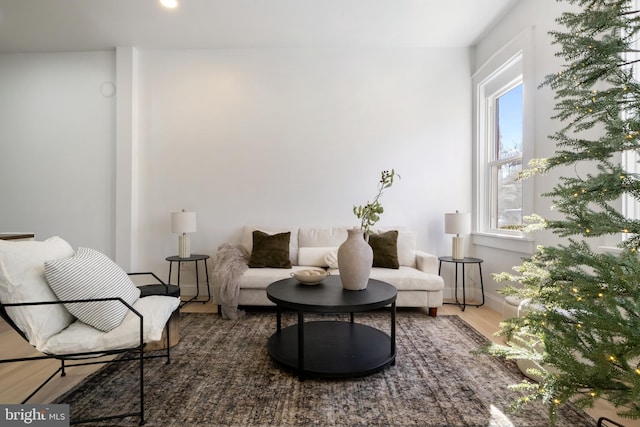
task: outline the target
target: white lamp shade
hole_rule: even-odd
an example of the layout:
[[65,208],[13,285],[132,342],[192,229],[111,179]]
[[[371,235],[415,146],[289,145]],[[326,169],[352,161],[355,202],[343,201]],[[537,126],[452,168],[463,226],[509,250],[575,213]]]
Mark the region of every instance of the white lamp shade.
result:
[[445,213],[445,234],[469,234],[471,230],[471,220],[470,213],[461,213],[458,212],[454,213]]
[[178,234],[191,233],[196,232],[196,212],[187,212],[183,211],[181,212],[173,212],[171,215],[171,229],[172,233],[180,233]]

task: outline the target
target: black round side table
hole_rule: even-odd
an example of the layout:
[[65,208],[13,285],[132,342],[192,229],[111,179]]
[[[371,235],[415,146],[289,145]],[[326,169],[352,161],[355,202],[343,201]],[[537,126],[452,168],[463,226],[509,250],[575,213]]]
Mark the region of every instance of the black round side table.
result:
[[209,259],[209,255],[193,254],[189,257],[182,258],[178,256],[170,256],[165,259],[170,262],[169,273],[167,284],[171,284],[172,268],[174,262],[178,262],[178,269],[176,286],[180,287],[180,278],[181,264],[185,262],[195,262],[196,290],[196,295],[187,301],[183,302],[180,307],[184,307],[187,304],[196,300],[199,296],[199,290],[200,288],[199,283],[198,262],[202,261],[204,264],[206,276],[206,281],[208,297],[205,301],[201,301],[203,304],[209,302],[211,298],[209,279],[207,261]]
[[[465,257],[461,259],[456,259],[450,256],[442,256],[438,258],[439,260],[439,267],[438,274],[440,275],[443,262],[455,264],[455,302],[448,303],[446,302],[443,304],[454,304],[460,306],[463,312],[467,306],[479,307],[485,304],[485,300],[481,264],[484,259],[469,257]],[[482,303],[478,304],[466,304],[465,273],[465,264],[477,264],[479,271],[482,299]],[[462,290],[463,294],[462,303],[458,301],[458,266],[462,265]]]

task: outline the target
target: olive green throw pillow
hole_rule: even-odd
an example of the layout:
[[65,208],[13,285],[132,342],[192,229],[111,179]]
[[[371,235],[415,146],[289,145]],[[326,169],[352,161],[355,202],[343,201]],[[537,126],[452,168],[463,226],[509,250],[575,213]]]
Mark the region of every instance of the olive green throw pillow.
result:
[[373,267],[378,267],[395,269],[399,269],[399,265],[397,245],[398,233],[397,229],[379,234],[373,233],[369,235],[369,244],[372,248],[373,252]]
[[290,254],[289,250],[290,240],[290,232],[286,232],[270,235],[258,230],[253,230],[253,244],[251,256],[248,265],[251,268],[261,268],[265,267],[282,268],[291,268]]

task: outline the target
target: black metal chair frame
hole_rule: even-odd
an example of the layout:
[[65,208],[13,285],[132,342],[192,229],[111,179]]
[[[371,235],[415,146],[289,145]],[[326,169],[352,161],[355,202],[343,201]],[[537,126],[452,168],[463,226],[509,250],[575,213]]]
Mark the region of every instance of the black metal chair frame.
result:
[[[71,420],[70,424],[77,424],[139,416],[139,425],[145,424],[144,405],[144,359],[166,358],[166,364],[170,364],[170,328],[166,326],[166,349],[160,354],[144,354],[144,345],[143,333],[144,318],[140,313],[119,297],[107,298],[55,301],[28,302],[16,303],[0,303],[0,316],[24,339],[28,342],[28,338],[24,333],[13,321],[6,312],[6,307],[16,307],[81,303],[107,301],[118,301],[125,306],[139,318],[139,342],[136,346],[122,349],[72,353],[60,355],[43,353],[43,356],[35,356],[5,359],[0,359],[0,364],[49,359],[55,359],[60,361],[60,367],[43,382],[27,397],[20,403],[24,404],[29,400],[58,374],[65,377],[67,368],[99,364],[116,363],[132,361],[139,361],[139,411],[77,420]],[[138,352],[133,356],[123,356],[110,360],[106,360],[86,362],[76,362],[80,360],[84,360],[129,353],[130,352]],[[154,273],[128,273],[132,275],[151,275],[161,283],[166,286]]]

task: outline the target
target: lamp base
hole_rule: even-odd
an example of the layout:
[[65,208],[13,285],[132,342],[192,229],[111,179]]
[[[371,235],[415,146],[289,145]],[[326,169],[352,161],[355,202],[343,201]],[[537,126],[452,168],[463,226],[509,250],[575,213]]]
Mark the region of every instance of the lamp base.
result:
[[179,258],[188,258],[191,256],[190,247],[190,242],[189,235],[185,233],[179,236]]
[[465,258],[464,257],[464,241],[463,237],[453,237],[452,240],[452,258],[457,260]]

